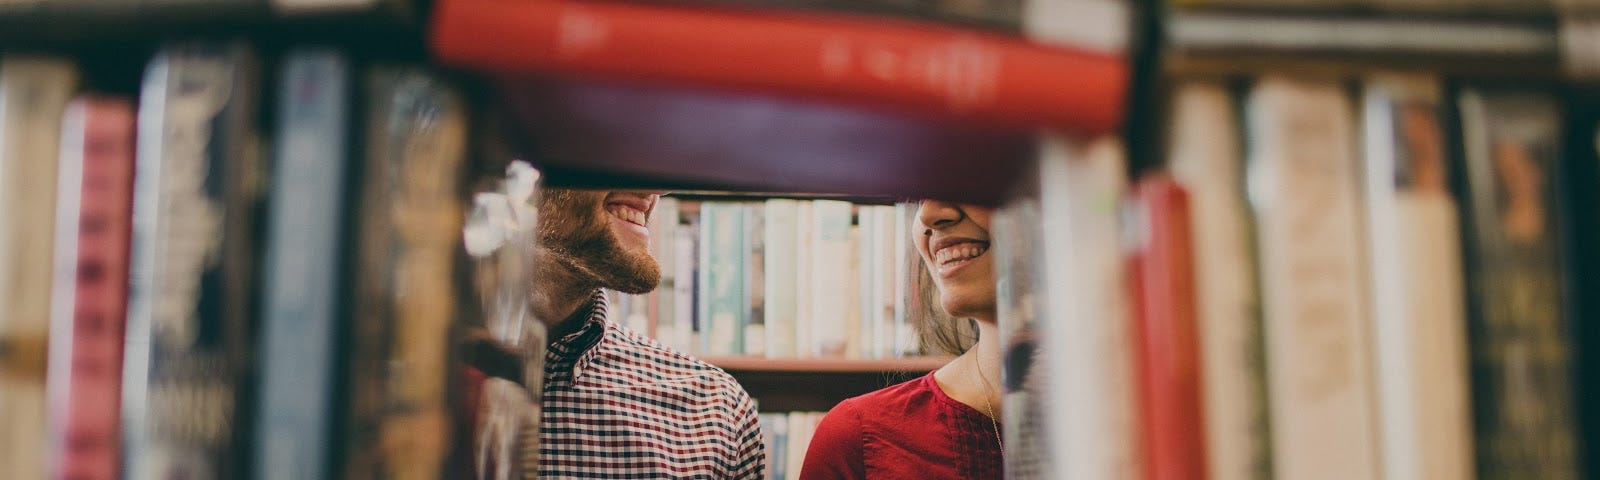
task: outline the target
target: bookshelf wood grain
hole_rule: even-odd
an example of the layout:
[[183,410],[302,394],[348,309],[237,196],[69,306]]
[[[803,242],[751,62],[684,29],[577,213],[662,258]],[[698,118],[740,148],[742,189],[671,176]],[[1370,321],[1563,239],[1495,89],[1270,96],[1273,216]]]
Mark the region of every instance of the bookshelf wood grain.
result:
[[921,376],[949,362],[951,357],[924,357],[893,359],[778,359],[733,356],[729,357],[708,357],[703,360],[727,371],[758,401],[760,410],[768,412],[799,411],[827,411],[840,401]]

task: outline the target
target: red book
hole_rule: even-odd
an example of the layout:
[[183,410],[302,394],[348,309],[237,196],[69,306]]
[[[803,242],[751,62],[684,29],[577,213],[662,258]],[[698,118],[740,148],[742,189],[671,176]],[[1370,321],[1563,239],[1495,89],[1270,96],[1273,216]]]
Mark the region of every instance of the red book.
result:
[[1121,56],[1034,43],[1019,37],[934,24],[825,13],[728,9],[599,0],[437,0],[429,45],[442,62],[468,68],[503,73],[555,73],[702,86],[830,100],[1016,127],[1052,127],[1089,135],[1113,132],[1121,123],[1129,69]]
[[1145,478],[1151,480],[1180,480],[1207,478],[1202,401],[1192,243],[1188,198],[1181,186],[1164,174],[1142,179],[1132,190],[1127,240],[1133,244],[1128,270],[1133,306],[1136,379],[1142,430],[1140,443],[1145,464]]
[[131,99],[88,96],[71,102],[63,118],[57,212],[56,250],[48,374],[50,479],[118,479],[120,439],[119,425],[124,333],[128,295],[134,154],[135,114]]

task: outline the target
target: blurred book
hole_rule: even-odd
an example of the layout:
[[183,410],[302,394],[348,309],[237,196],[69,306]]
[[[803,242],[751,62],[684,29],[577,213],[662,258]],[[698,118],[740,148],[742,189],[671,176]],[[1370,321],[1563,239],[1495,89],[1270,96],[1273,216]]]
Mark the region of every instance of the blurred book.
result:
[[249,439],[251,359],[257,340],[254,333],[257,224],[263,166],[256,138],[257,63],[252,49],[240,43],[179,43],[164,48],[148,65],[140,97],[131,282],[123,393],[126,478],[236,478],[246,474],[245,452]]
[[51,296],[48,384],[48,478],[117,479],[121,462],[120,400],[127,305],[136,133],[134,102],[126,97],[83,95],[69,103],[62,122],[55,227],[54,272]]

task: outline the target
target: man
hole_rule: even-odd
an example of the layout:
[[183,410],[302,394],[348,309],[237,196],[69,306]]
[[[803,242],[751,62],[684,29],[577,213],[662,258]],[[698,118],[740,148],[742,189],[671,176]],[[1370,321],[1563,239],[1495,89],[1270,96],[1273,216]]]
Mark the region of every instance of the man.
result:
[[541,478],[695,478],[744,479],[762,476],[765,461],[757,414],[747,393],[727,373],[608,320],[604,287],[632,294],[648,293],[658,285],[661,267],[651,255],[649,221],[660,194],[649,192],[546,189],[538,207],[538,247],[533,260],[534,285],[529,307],[548,326],[550,340],[544,359],[543,393],[540,417],[538,472]]

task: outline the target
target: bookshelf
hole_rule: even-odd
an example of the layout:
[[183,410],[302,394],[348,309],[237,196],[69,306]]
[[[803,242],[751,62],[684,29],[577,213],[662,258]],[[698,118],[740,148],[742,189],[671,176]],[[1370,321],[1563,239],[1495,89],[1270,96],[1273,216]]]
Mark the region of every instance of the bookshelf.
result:
[[[881,204],[904,198],[939,198],[999,207],[1009,199],[1039,153],[1034,129],[988,125],[957,118],[936,118],[830,100],[729,89],[623,80],[579,80],[527,73],[488,73],[467,68],[449,73],[464,83],[475,106],[497,119],[510,152],[534,160],[549,187],[666,189],[683,192],[682,199],[748,201],[776,198],[838,199]],[[1326,15],[1355,20],[1390,17],[1424,28],[1433,20],[1515,28],[1533,42],[1518,53],[1431,53],[1414,49],[1378,46],[1354,51],[1325,44],[1299,48],[1256,47],[1226,43],[1192,44],[1163,32],[1177,12],[1162,12],[1148,28],[1138,21],[1133,36],[1155,41],[1148,50],[1129,48],[1130,64],[1152,68],[1132,72],[1124,142],[1135,174],[1166,164],[1165,100],[1172,86],[1193,80],[1221,82],[1232,96],[1266,73],[1328,80],[1349,91],[1368,73],[1401,71],[1430,73],[1450,92],[1460,82],[1532,83],[1570,94],[1579,81],[1563,71],[1559,14],[1522,12],[1498,19],[1474,14],[1401,13],[1200,7],[1193,12],[1306,18]],[[55,21],[21,22],[0,10],[0,50],[59,53],[80,58],[89,86],[126,93],[136,91],[137,71],[153,47],[170,37],[250,38],[272,56],[286,46],[321,42],[350,49],[359,60],[405,61],[449,69],[429,54],[426,7],[401,1],[362,13],[256,18],[265,12],[256,5],[136,23],[102,12],[75,31],[41,28]],[[923,375],[948,362],[951,358],[844,359],[713,356],[702,359],[730,373],[768,412],[824,411],[841,400]],[[1594,97],[1576,107],[1573,128],[1593,128]],[[1580,434],[1600,432],[1592,407],[1579,405]],[[1583,253],[1570,262],[1584,269],[1581,281],[1593,282],[1597,255]],[[1574,368],[1584,379],[1598,375],[1593,358],[1581,357]],[[1574,334],[1580,344],[1600,337],[1590,321]],[[1587,241],[1600,237],[1587,222],[1574,235]],[[1590,319],[1600,307],[1588,304],[1570,322]],[[1575,151],[1593,144],[1568,138],[1566,148]],[[1598,451],[1592,439],[1582,439],[1586,454]],[[1586,393],[1597,382],[1577,382],[1575,389]],[[1458,151],[1462,138],[1445,139]]]
[[932,371],[951,361],[951,357],[924,357],[864,360],[850,359],[776,359],[742,356],[702,357],[702,359],[730,373],[756,400],[763,411],[826,411],[842,399],[864,394],[890,385],[912,379]]

